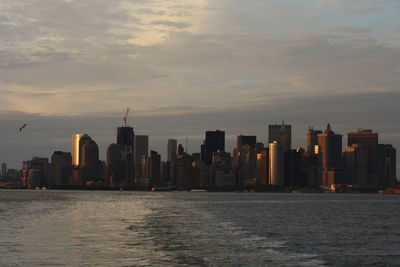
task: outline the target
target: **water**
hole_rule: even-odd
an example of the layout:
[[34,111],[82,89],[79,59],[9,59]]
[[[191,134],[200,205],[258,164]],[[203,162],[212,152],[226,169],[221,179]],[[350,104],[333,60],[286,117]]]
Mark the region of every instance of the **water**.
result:
[[1,190],[0,195],[0,266],[193,266],[400,266],[400,196],[392,195],[296,194],[239,193],[121,192],[81,191],[35,191]]

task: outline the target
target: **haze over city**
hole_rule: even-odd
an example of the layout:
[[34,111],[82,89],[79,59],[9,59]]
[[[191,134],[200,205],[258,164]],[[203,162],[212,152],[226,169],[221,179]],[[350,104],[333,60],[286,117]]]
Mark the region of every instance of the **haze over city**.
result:
[[[128,121],[137,134],[150,135],[150,147],[165,156],[167,138],[177,138],[181,144],[189,138],[189,152],[198,152],[206,130],[222,129],[226,131],[227,150],[231,152],[238,134],[257,135],[260,142],[267,142],[267,125],[284,120],[293,125],[293,147],[305,145],[305,133],[310,124],[322,130],[329,121],[338,133],[345,134],[363,127],[379,132],[380,141],[400,147],[399,107],[400,63],[399,21],[400,5],[397,1],[297,1],[190,1],[106,1],[100,0],[92,1],[1,1],[0,6],[0,148],[0,162],[7,162],[10,167],[20,167],[21,161],[36,156],[49,157],[54,150],[71,151],[71,134],[88,132],[100,146],[100,157],[104,160],[107,145],[115,140],[114,129],[122,124],[125,107],[131,107],[132,111]],[[19,134],[18,128],[26,121],[30,124]]]

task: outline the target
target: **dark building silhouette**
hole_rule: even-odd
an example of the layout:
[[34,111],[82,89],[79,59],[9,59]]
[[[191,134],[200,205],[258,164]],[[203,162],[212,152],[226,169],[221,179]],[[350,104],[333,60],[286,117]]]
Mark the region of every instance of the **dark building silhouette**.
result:
[[255,136],[251,136],[239,135],[241,136],[237,136],[237,149],[239,149],[245,145],[249,145],[250,147],[255,148],[257,141],[257,137]]
[[162,182],[161,171],[161,155],[159,154],[155,151],[151,151],[150,154],[150,186],[153,187],[158,187],[163,186]]
[[121,157],[124,173],[124,179],[126,183],[134,183],[134,128],[127,126],[117,127],[117,143],[121,148]]
[[283,121],[281,125],[276,124],[274,125],[269,125],[269,142],[270,144],[276,141],[283,145],[283,152],[285,152],[291,150],[292,129],[291,125],[284,124],[284,122]]
[[169,162],[167,166],[169,166],[169,176],[171,180],[174,176],[174,170],[173,165],[174,167],[177,156],[178,152],[177,149],[177,140],[175,139],[168,139],[167,144],[167,162]]
[[21,185],[28,188],[32,189],[48,186],[49,168],[49,162],[48,158],[34,157],[31,159],[33,160],[25,161],[23,163],[21,181]]
[[49,176],[49,186],[64,186],[69,185],[72,174],[72,156],[70,152],[55,151],[52,156],[51,159],[50,169]]
[[123,171],[122,159],[121,158],[122,154],[121,147],[117,144],[110,144],[107,150],[107,155],[106,164],[107,170],[108,184],[113,185],[119,185],[123,179],[124,176]]
[[284,152],[284,185],[286,186],[303,187],[307,186],[307,172],[303,168],[303,159],[304,149],[300,148]]
[[265,186],[269,184],[269,150],[268,148],[264,148],[260,153],[261,157],[261,160],[260,165],[261,163],[260,170],[260,185]]
[[306,152],[313,154],[315,153],[315,146],[318,145],[318,139],[317,135],[320,134],[324,133],[323,132],[319,130],[314,130],[314,128],[313,127],[309,127],[307,134]]
[[378,185],[380,189],[385,189],[389,187],[394,187],[396,183],[396,149],[391,145],[382,144],[378,144],[377,149],[377,169]]
[[99,159],[99,148],[97,144],[94,140],[91,139],[84,144],[82,150],[82,164],[81,168],[82,172],[82,178],[83,182],[94,181],[96,182],[102,180],[101,173],[101,163]]
[[376,169],[377,163],[377,155],[378,137],[378,133],[372,132],[372,130],[359,130],[358,132],[348,133],[348,147],[354,144],[358,144],[362,145],[367,148],[368,156],[367,172],[368,176],[368,184],[371,186],[377,186],[378,182]]
[[362,145],[358,144],[354,144],[350,146],[347,146],[344,155],[344,160],[345,166],[349,173],[352,184],[362,186],[368,186],[367,176],[368,154],[367,148]]
[[322,180],[322,185],[326,186],[329,185],[335,184],[335,181],[331,179],[330,181],[328,178],[328,172],[331,170],[340,169],[342,166],[342,135],[334,133],[331,129],[330,123],[328,124],[326,129],[323,134],[317,134],[319,147],[318,155],[320,163],[320,167]]
[[202,144],[201,155],[201,160],[207,164],[210,165],[212,162],[212,156],[214,152],[221,151],[225,151],[225,132],[223,131],[218,130],[214,131],[206,131],[206,138],[203,145]]
[[135,142],[134,140],[135,161],[135,165],[139,163],[140,161],[141,156],[148,156],[149,154],[149,136],[147,135],[135,135],[134,138]]

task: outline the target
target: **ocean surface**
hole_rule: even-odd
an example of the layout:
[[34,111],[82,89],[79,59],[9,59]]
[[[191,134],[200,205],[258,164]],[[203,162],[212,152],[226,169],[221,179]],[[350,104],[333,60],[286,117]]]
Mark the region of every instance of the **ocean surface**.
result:
[[400,195],[350,194],[294,194],[272,193],[219,193],[96,191],[48,191],[0,190],[0,266],[234,266],[400,266]]

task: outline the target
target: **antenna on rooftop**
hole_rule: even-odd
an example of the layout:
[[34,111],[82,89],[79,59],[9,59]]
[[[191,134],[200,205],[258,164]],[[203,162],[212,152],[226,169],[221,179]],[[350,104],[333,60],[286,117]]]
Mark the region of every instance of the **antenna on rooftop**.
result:
[[127,124],[127,119],[130,109],[129,107],[128,107],[125,114],[124,119],[124,125],[126,128]]

